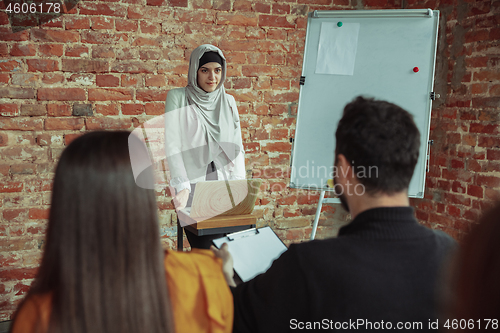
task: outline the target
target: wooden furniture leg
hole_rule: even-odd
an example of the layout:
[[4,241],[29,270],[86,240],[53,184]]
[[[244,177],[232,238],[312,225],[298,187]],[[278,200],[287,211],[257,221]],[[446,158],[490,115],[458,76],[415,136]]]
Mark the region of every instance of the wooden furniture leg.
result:
[[183,229],[180,225],[179,221],[177,221],[177,242],[178,242],[177,246],[177,250],[179,251],[183,251]]

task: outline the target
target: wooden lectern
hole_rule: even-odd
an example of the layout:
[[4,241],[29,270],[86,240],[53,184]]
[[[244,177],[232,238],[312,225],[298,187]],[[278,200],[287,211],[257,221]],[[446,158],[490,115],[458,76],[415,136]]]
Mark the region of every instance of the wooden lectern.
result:
[[177,212],[178,219],[177,230],[178,250],[183,250],[183,228],[186,228],[195,235],[200,236],[236,232],[255,227],[257,218],[256,216],[251,214],[253,210],[259,189],[261,185],[261,179],[250,179],[246,180],[212,181],[206,181],[197,183],[192,205]]
[[[183,211],[178,212],[177,236],[178,250],[183,251],[183,228],[187,229],[195,235],[200,236],[224,233],[231,233],[255,227],[257,218],[256,216],[251,214],[239,215],[232,215],[228,216],[226,215],[213,217],[199,222],[192,218]],[[181,222],[186,225],[183,227],[181,226]]]

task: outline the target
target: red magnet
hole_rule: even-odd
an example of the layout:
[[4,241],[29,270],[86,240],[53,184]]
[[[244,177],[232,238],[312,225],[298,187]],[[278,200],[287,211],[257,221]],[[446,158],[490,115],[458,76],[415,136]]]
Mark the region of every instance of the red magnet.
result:
[[413,72],[417,73],[418,71],[419,73],[419,68],[418,67],[414,67],[413,70]]

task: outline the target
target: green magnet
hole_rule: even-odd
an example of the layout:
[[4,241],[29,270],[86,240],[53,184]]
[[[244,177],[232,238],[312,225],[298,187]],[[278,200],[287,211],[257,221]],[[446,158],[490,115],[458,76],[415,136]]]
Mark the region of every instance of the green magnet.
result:
[[338,27],[342,27],[343,23],[342,22],[338,22],[337,25]]

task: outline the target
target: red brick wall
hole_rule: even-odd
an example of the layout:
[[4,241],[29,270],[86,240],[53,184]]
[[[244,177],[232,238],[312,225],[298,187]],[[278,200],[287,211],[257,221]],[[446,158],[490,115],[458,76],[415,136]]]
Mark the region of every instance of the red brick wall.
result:
[[441,229],[458,239],[465,235],[484,210],[500,199],[500,55],[498,47],[500,38],[500,1],[423,1],[412,4],[412,7],[434,7],[441,11],[440,33],[438,44],[438,57],[436,67],[435,90],[442,96],[434,105],[432,115],[430,139],[435,141],[431,149],[430,170],[427,176],[425,198],[412,200],[412,204],[416,209],[417,218],[424,224],[434,228]]
[[[115,1],[82,1],[67,14],[41,27],[11,34],[8,17],[0,11],[0,319],[7,320],[34,277],[43,245],[50,200],[51,179],[59,154],[70,141],[85,131],[97,129],[131,129],[163,112],[165,96],[170,88],[185,86],[190,51],[201,43],[213,43],[224,51],[229,63],[227,90],[236,97],[242,122],[248,174],[266,179],[265,188],[256,208],[260,225],[269,224],[287,243],[308,240],[319,194],[286,189],[291,145],[288,139],[294,135],[295,119],[288,114],[297,102],[306,24],[306,14],[315,9],[401,8],[401,1],[381,0],[250,1],[240,0],[120,0]],[[435,90],[441,94],[433,111],[431,138],[435,142],[432,151],[425,199],[412,200],[419,219],[430,227],[443,229],[458,238],[467,230],[472,220],[497,196],[500,185],[499,90],[499,3],[490,1],[405,1],[406,8],[434,8],[442,11]],[[158,193],[158,204],[165,247],[175,247],[175,215],[166,193]],[[317,238],[332,236],[348,217],[338,206],[325,206]]]

